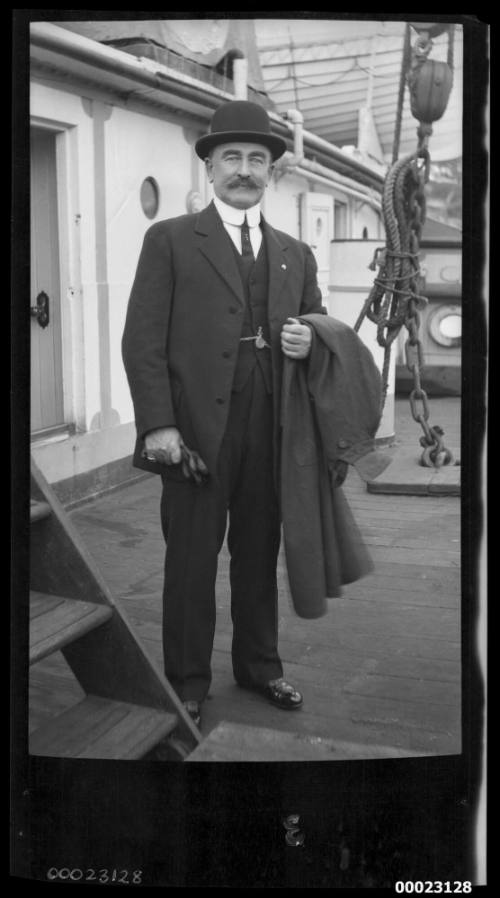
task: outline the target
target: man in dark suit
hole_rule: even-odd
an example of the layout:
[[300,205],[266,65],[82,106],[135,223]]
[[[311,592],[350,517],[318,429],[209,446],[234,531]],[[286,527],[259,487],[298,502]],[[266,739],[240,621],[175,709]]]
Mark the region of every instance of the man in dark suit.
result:
[[123,355],[135,410],[137,437],[134,464],[163,476],[161,515],[166,547],[163,618],[164,671],[196,723],[211,682],[211,660],[215,623],[215,586],[218,554],[222,546],[229,512],[228,544],[230,555],[233,674],[240,686],[260,692],[277,707],[290,710],[302,707],[302,694],[285,680],[277,646],[278,636],[276,564],[280,542],[280,524],[277,470],[281,381],[283,354],[301,363],[310,352],[311,331],[294,316],[322,311],[314,258],[309,246],[271,227],[262,217],[259,204],[272,175],[273,164],[286,148],[284,140],[271,134],[268,115],[261,106],[242,100],[222,105],[213,116],[211,132],[198,140],[195,150],[205,162],[216,199],[202,212],[155,223],[146,234],[129,303],[123,342]]

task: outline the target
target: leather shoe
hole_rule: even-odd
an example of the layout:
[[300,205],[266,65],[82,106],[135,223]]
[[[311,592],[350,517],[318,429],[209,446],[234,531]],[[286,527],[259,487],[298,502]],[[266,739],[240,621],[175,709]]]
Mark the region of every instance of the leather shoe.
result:
[[283,678],[269,681],[263,689],[263,693],[268,700],[274,705],[285,710],[294,710],[300,708],[303,703],[303,698],[300,692]]
[[182,702],[187,713],[191,718],[196,727],[200,728],[201,720],[201,712],[200,703],[195,700],[190,700]]

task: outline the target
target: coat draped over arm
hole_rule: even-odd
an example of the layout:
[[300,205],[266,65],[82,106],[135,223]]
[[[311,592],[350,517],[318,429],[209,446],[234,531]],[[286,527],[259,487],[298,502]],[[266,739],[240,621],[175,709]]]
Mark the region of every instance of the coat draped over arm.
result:
[[298,319],[312,329],[312,343],[309,358],[303,362],[285,359],[282,384],[280,498],[285,554],[293,606],[299,617],[318,618],[327,612],[327,598],[341,596],[341,586],[358,579],[374,569],[370,557],[341,488],[347,461],[351,462],[370,450],[380,419],[381,376],[370,352],[352,328],[328,315],[306,314]]

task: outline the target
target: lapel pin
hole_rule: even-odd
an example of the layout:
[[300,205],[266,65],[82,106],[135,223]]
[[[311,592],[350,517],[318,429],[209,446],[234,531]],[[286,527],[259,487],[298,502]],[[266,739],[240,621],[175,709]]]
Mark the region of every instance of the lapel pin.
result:
[[285,270],[286,270],[287,267],[286,264],[282,263],[281,266],[282,269]]

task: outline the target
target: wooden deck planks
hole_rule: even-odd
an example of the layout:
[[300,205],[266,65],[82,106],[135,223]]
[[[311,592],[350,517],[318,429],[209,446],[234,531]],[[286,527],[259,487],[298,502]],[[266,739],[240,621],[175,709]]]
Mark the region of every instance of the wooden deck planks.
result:
[[395,758],[408,756],[408,751],[382,746],[369,748],[365,745],[281,732],[267,728],[221,722],[187,759],[190,762],[235,762],[251,760],[259,762],[288,761],[316,761],[348,760],[364,758]]
[[[374,671],[389,676],[440,682],[460,682],[460,643],[445,644],[452,647],[448,658],[442,658],[442,640],[436,640],[434,647],[434,658],[429,650],[425,655],[414,654],[419,642],[408,640],[402,648],[398,641],[397,650],[386,641],[381,645],[377,644],[375,651],[371,640],[371,649],[358,638],[356,644],[341,637],[321,645],[315,640],[293,640],[280,637],[280,653],[284,663],[294,663],[320,670],[327,670],[332,678],[337,672],[350,671],[354,674],[362,670]],[[131,623],[158,662],[162,662],[162,651],[158,623],[143,620],[131,615]],[[214,650],[227,654],[226,669],[230,674],[230,652],[232,635],[229,628],[222,629],[218,625],[214,643]]]
[[[342,598],[330,601],[328,614],[318,621],[299,620],[292,611],[282,554],[279,563],[280,650],[285,664],[285,673],[301,687],[306,697],[304,709],[290,714],[274,709],[257,696],[234,686],[230,659],[231,635],[228,584],[229,559],[225,548],[221,554],[217,587],[218,616],[213,658],[213,681],[209,700],[205,703],[202,733],[206,735],[224,719],[282,731],[338,739],[354,744],[396,746],[420,752],[453,753],[460,750],[461,633],[460,628],[460,536],[458,498],[371,495],[355,471],[351,470],[344,490],[374,560],[375,569],[368,577],[346,587]],[[76,510],[71,515],[107,581],[120,600],[131,623],[159,666],[162,662],[161,637],[161,600],[164,549],[159,526],[159,481],[152,476]],[[458,403],[451,402],[446,421],[446,404],[438,405],[435,417],[451,434]],[[405,431],[418,443],[419,427],[405,421]]]

